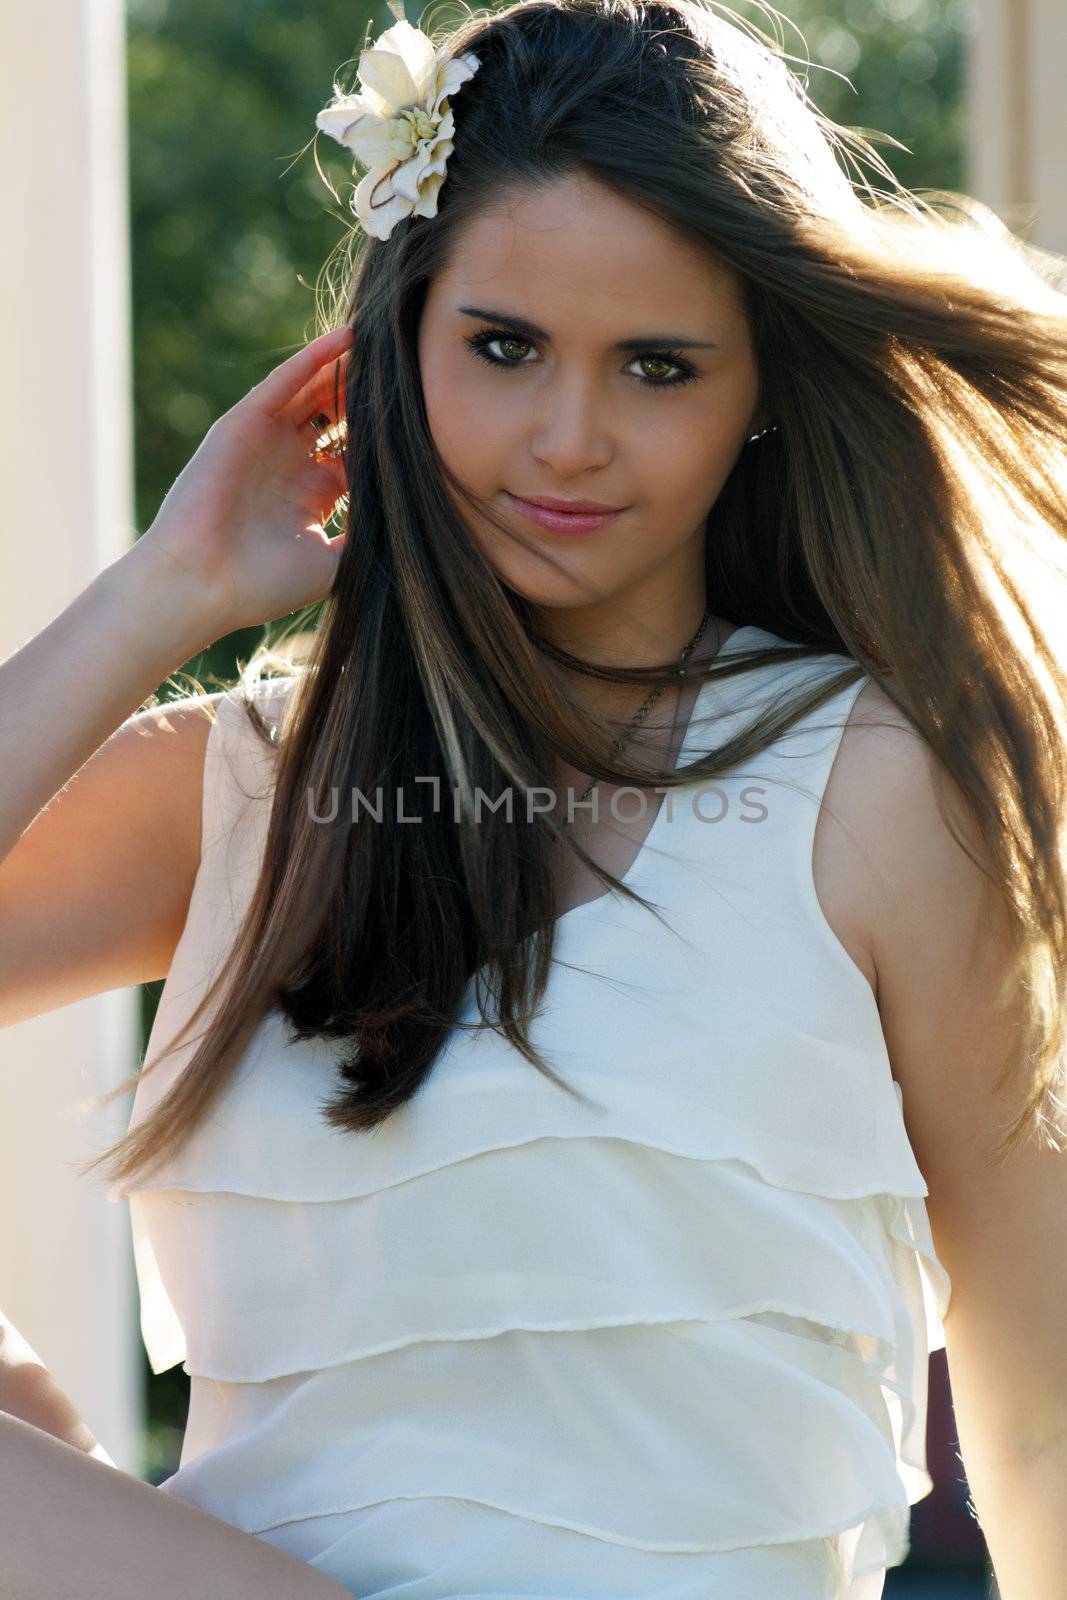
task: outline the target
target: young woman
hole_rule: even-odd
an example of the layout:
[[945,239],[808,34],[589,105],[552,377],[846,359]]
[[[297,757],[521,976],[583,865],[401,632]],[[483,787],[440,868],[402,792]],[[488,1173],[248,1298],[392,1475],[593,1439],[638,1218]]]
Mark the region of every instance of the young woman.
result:
[[[340,328],[301,350],[215,424],[139,543],[0,672],[8,771],[2,815],[0,1022],[167,975],[127,1137],[106,1156],[113,1197],[130,1196],[147,1347],[155,1371],[184,1360],[193,1388],[180,1469],[154,1498],[152,1534],[174,1593],[239,1594],[241,1550],[262,1558],[246,1590],[402,1599],[872,1600],[907,1549],[909,1506],[931,1487],[923,1456],[927,1353],[946,1343],[967,1473],[1005,1600],[1051,1600],[1062,1593],[1061,1527],[1067,1510],[1067,1172],[1057,1140],[1067,942],[1063,833],[1067,681],[1046,622],[1064,570],[1065,300],[978,206],[934,207],[848,180],[840,160],[865,149],[817,116],[776,51],[727,16],[677,0],[524,0],[434,41],[401,20],[361,56],[358,94],[339,89],[318,123],[364,165]],[[68,1574],[109,1553],[108,1595],[134,1595],[153,1546],[107,1543],[150,1493],[20,1421],[7,1425],[21,1477],[20,1594],[76,1592]],[[308,654],[216,695],[131,714],[169,672],[214,638],[326,598]],[[40,1503],[60,1480],[93,1513],[56,1534]],[[323,524],[345,491],[347,531],[330,539]],[[327,422],[348,433],[343,460],[322,444]],[[68,683],[89,657],[95,672],[75,703]]]

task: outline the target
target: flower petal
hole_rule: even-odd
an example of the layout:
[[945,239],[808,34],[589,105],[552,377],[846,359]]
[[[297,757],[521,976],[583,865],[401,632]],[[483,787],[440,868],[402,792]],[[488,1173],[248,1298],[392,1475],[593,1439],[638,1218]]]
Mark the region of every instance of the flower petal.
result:
[[427,175],[434,174],[444,175],[448,158],[453,151],[453,142],[449,136],[452,130],[450,125],[446,130],[443,120],[440,134],[427,149],[432,158],[424,170],[419,192],[425,188]]
[[366,174],[357,187],[352,200],[352,206],[366,233],[372,237],[383,240],[387,238],[395,224],[411,213],[410,202],[394,194],[392,183],[394,171],[390,169],[383,171],[373,171]]
[[317,113],[315,121],[318,128],[340,143],[346,143],[351,129],[366,123],[367,119],[377,122],[382,122],[376,111],[370,107],[364,97],[357,95],[348,95],[336,98]]
[[444,180],[443,172],[431,172],[427,168],[427,174],[424,174],[420,189],[419,199],[412,209],[412,214],[427,217],[437,216],[438,204],[438,193]]
[[376,40],[376,48],[392,51],[402,59],[414,86],[415,96],[414,103],[425,104],[434,86],[437,66],[437,52],[432,40],[420,28],[414,27],[405,20],[399,20]]
[[454,119],[450,106],[438,121],[432,148],[436,148],[440,140],[451,141],[454,131]]
[[391,116],[415,103],[416,93],[414,82],[402,57],[395,52],[376,47],[365,50],[360,56],[358,72],[360,82],[365,94],[383,116]]
[[460,56],[448,58],[439,65],[431,114],[437,117],[443,99],[473,77],[480,64],[477,57],[472,52],[467,52]]
[[426,104],[434,90],[437,73],[437,57],[434,45],[427,35],[405,21],[399,21],[380,36],[375,46],[361,53],[358,72],[361,84],[379,98],[390,114],[417,104]]
[[419,198],[421,178],[431,163],[432,155],[425,146],[420,146],[412,157],[399,166],[393,176],[393,191],[409,202],[413,206]]
[[382,167],[389,164],[395,158],[391,125],[374,111],[367,108],[365,100],[358,96],[351,96],[320,111],[316,118],[316,126],[345,147],[364,165],[370,167]]

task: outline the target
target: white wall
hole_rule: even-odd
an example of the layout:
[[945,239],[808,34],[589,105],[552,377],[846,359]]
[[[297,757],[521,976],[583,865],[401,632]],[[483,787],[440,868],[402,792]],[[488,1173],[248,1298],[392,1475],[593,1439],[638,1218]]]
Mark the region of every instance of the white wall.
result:
[[[50,622],[133,538],[131,394],[124,17],[121,0],[54,0],[47,6],[12,3],[0,7],[0,174],[5,236],[0,254],[0,481],[3,491],[0,537],[0,656],[5,658]],[[128,1117],[128,1096],[101,1114],[85,1115],[81,1104],[128,1075],[137,1064],[136,989],[106,995],[0,1031],[0,1304],[56,1376],[118,1466],[140,1473],[141,1385],[127,1210],[106,1200],[102,1178],[78,1178],[70,1166],[121,1134]],[[18,761],[18,752],[3,749],[0,764]]]
[[1037,245],[1067,255],[1067,31],[1067,0],[973,0],[977,25],[972,37],[968,99],[970,166],[965,186]]

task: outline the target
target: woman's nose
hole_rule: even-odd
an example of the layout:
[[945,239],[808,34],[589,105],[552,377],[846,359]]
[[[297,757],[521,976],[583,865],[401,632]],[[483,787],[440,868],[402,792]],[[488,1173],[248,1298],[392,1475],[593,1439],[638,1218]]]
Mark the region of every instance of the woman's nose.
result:
[[610,465],[615,449],[604,398],[593,380],[574,375],[548,387],[539,396],[540,410],[531,440],[531,452],[534,458],[559,477],[574,477],[585,471]]

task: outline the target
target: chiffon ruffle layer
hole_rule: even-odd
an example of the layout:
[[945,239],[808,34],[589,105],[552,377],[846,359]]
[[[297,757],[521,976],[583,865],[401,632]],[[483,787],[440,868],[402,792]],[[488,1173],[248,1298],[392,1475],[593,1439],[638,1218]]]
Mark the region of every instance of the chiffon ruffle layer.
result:
[[[285,1045],[268,1030],[195,1157],[185,1159],[183,1186],[138,1189],[130,1197],[160,1292],[144,1328],[155,1369],[180,1359],[202,1385],[189,1437],[227,1440],[182,1462],[180,1494],[252,1533],[405,1495],[453,1495],[637,1548],[684,1553],[815,1538],[863,1525],[853,1575],[904,1559],[910,1503],[930,1490],[923,1449],[929,1299],[939,1320],[950,1290],[932,1247],[918,1176],[903,1166],[865,1194],[835,1193],[828,1173],[777,1164],[698,1114],[699,1102],[649,1089],[624,1108],[618,1084],[584,1075],[580,1086],[615,1099],[613,1115],[594,1117],[532,1071],[517,1085],[482,1083],[480,1094],[433,1093],[418,1120],[426,1145],[405,1137],[404,1112],[371,1141],[347,1177],[330,1135],[312,1168],[298,1133],[313,1137],[315,1091],[327,1089],[329,1062],[285,1065]],[[290,1135],[270,1146],[260,1113]]]

